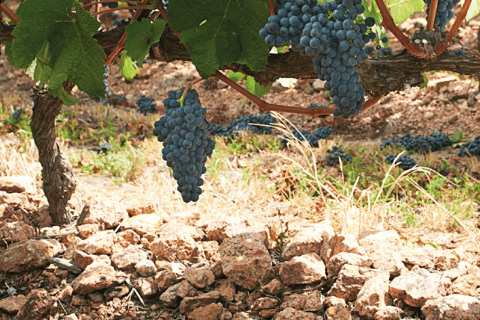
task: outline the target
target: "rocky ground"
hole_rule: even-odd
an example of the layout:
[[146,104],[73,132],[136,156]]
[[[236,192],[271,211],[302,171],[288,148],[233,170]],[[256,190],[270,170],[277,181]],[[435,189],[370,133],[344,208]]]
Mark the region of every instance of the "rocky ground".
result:
[[255,228],[246,220],[210,220],[197,214],[158,215],[155,203],[127,207],[99,198],[89,203],[71,226],[51,227],[45,199],[38,194],[33,180],[28,177],[1,177],[0,182],[0,268],[0,315],[2,320],[66,319],[194,319],[198,320],[295,319],[367,319],[384,320],[407,319],[443,320],[452,319],[475,320],[480,319],[480,263],[478,243],[452,245],[451,249],[441,250],[428,245],[412,244],[403,234],[393,230],[360,234],[359,240],[335,233],[328,221],[318,223],[305,219],[298,220],[276,233],[272,228]]

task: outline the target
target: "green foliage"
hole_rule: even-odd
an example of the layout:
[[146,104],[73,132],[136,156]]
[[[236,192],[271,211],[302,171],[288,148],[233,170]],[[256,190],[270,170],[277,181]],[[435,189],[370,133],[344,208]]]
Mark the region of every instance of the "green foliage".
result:
[[[119,65],[119,67],[125,79],[130,80],[134,78],[139,72],[138,66],[133,62],[131,57],[128,55],[126,51],[123,51],[121,55],[121,59]],[[142,60],[143,62],[143,57]]]
[[414,13],[423,11],[425,4],[423,0],[386,0],[387,6],[389,8],[390,12],[395,24],[399,24],[406,20]]
[[167,13],[171,29],[181,32],[181,39],[186,45],[193,62],[202,78],[206,79],[213,74],[221,65],[242,62],[255,71],[263,70],[266,66],[269,53],[269,48],[258,34],[258,30],[262,28],[266,22],[269,14],[268,5],[262,1],[254,0],[195,0],[178,0],[170,2]]
[[272,85],[268,86],[269,87],[264,87],[255,81],[254,77],[250,76],[248,76],[246,82],[246,88],[249,92],[253,93],[256,97],[260,98],[261,97],[269,91],[272,87]]
[[127,53],[133,61],[138,61],[138,67],[142,67],[144,58],[148,55],[150,47],[155,43],[158,42],[165,28],[166,24],[165,20],[159,19],[152,23],[149,19],[143,19],[140,21],[135,21],[126,27],[127,37],[125,43],[125,48]]
[[424,81],[420,86],[421,89],[427,88],[428,86],[429,81],[428,78],[425,73],[423,73],[423,77]]
[[466,17],[466,22],[468,22],[475,17],[480,13],[480,0],[472,0],[471,4]]
[[243,79],[246,76],[243,73],[239,72],[234,72],[230,70],[229,70],[227,74],[230,79],[236,83]]
[[455,143],[461,142],[463,139],[463,135],[461,131],[462,130],[457,130],[455,133],[450,136],[450,140],[451,140]]
[[[14,38],[9,59],[17,69],[22,68],[27,69],[35,62],[35,67],[33,72],[34,80],[44,83],[48,80],[48,90],[52,95],[62,98],[68,105],[74,101],[66,97],[66,93],[60,89],[65,81],[70,81],[77,85],[79,89],[92,96],[103,96],[104,52],[93,37],[100,26],[99,22],[75,0],[27,0],[21,3],[16,12],[21,21],[15,28],[12,34]],[[71,9],[74,5],[76,13],[74,14]]]

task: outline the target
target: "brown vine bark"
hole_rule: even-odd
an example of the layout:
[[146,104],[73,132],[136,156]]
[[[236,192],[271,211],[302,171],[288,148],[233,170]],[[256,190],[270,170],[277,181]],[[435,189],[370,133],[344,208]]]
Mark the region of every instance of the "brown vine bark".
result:
[[[73,173],[71,163],[63,157],[58,143],[56,139],[55,126],[55,122],[56,116],[60,113],[62,105],[62,101],[48,93],[44,92],[40,92],[38,88],[35,88],[33,98],[34,105],[32,119],[30,123],[32,131],[33,138],[39,152],[39,160],[42,166],[42,170],[43,190],[48,201],[49,205],[49,212],[54,224],[63,225],[72,222],[72,219],[68,203],[76,187],[76,179]],[[66,83],[65,88],[68,92],[75,86],[71,83]]]

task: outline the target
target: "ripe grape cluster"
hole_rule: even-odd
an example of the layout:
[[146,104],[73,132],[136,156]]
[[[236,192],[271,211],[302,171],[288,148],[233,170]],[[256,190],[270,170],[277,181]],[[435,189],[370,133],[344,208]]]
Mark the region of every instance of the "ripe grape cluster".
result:
[[343,0],[326,2],[322,5],[318,4],[316,0],[277,0],[276,15],[271,15],[268,19],[268,23],[259,31],[259,35],[264,39],[266,44],[276,46],[291,45],[293,50],[313,57],[314,69],[320,80],[326,81],[325,86],[337,107],[333,114],[345,118],[358,114],[363,107],[365,90],[360,82],[360,75],[355,65],[364,62],[367,56],[365,49],[365,44],[376,37],[376,34],[368,29],[376,23],[372,17],[365,19],[365,23],[361,23],[357,17],[365,11],[361,0]]
[[136,102],[138,106],[137,111],[144,114],[145,115],[147,115],[147,113],[154,113],[156,109],[156,104],[153,98],[148,97],[144,95],[141,95],[141,96]]
[[398,138],[394,137],[394,138],[388,140],[384,140],[380,147],[383,148],[386,146],[399,145],[403,146],[405,149],[410,150],[421,151],[426,153],[430,153],[452,145],[453,142],[450,139],[448,135],[434,132],[429,136],[417,137],[413,137],[409,134],[406,134]]
[[182,88],[179,92],[171,91],[163,102],[166,109],[166,114],[154,123],[155,128],[153,133],[161,143],[163,141],[162,157],[173,171],[173,176],[179,185],[177,189],[181,194],[184,202],[197,202],[202,191],[200,187],[205,182],[200,176],[206,172],[205,164],[208,156],[212,154],[215,146],[215,142],[207,136],[207,130],[210,126],[209,122],[205,120],[206,109],[201,107],[201,103],[196,91],[192,89],[188,89],[182,106],[181,98],[185,88]]
[[215,135],[226,137],[231,137],[235,136],[236,132],[241,131],[249,131],[256,134],[271,134],[272,130],[271,127],[267,127],[275,123],[276,123],[276,119],[268,112],[264,114],[261,114],[244,116],[231,122],[225,128],[221,125],[211,125],[209,130],[210,134]]
[[[439,0],[438,3],[434,22],[434,26],[439,28],[441,31],[445,31],[448,24],[450,20],[455,16],[453,11],[454,7],[460,3],[460,0]],[[431,0],[423,0],[427,5],[426,14],[428,19],[430,12]]]
[[20,108],[18,109],[8,117],[11,119],[16,120],[20,119],[21,116],[24,112],[22,108]]
[[118,6],[118,2],[110,2],[106,3],[103,3],[102,6],[108,6],[110,8],[117,8]]
[[480,136],[478,136],[472,141],[470,141],[466,143],[462,146],[458,154],[461,157],[465,157],[473,155],[480,155]]
[[343,164],[347,163],[352,161],[352,156],[347,154],[346,153],[346,152],[337,146],[333,146],[332,149],[328,149],[327,152],[327,159],[329,160],[328,165],[332,166],[336,164],[339,164],[341,159]]
[[[401,156],[400,156],[396,163],[404,170],[408,170],[411,169],[417,165],[413,159],[407,155],[403,155]],[[397,156],[393,154],[391,154],[385,158],[385,161],[389,163],[389,164],[393,164]]]
[[[324,140],[328,138],[331,134],[333,130],[332,128],[326,127],[319,127],[319,128],[315,130],[312,134],[309,134],[307,130],[302,130],[298,131],[296,128],[293,132],[294,137],[300,141],[308,141],[310,145],[314,147],[318,147],[319,146],[318,142],[321,140]],[[286,135],[285,134],[281,140],[281,144],[287,146],[289,141],[288,140]]]

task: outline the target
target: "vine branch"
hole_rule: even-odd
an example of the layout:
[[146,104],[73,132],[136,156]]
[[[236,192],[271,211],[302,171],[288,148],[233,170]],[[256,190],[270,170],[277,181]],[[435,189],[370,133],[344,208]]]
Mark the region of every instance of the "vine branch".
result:
[[1,10],[6,13],[9,18],[17,24],[21,21],[20,20],[18,16],[6,5],[4,3],[0,3],[0,10]]
[[275,5],[273,0],[268,0],[268,4],[270,11],[269,10],[270,15],[274,15],[276,14],[275,9]]
[[432,30],[434,29],[434,25],[436,14],[437,9],[438,5],[438,0],[431,0],[430,10],[429,12],[429,16],[427,24],[427,30],[431,31]]

